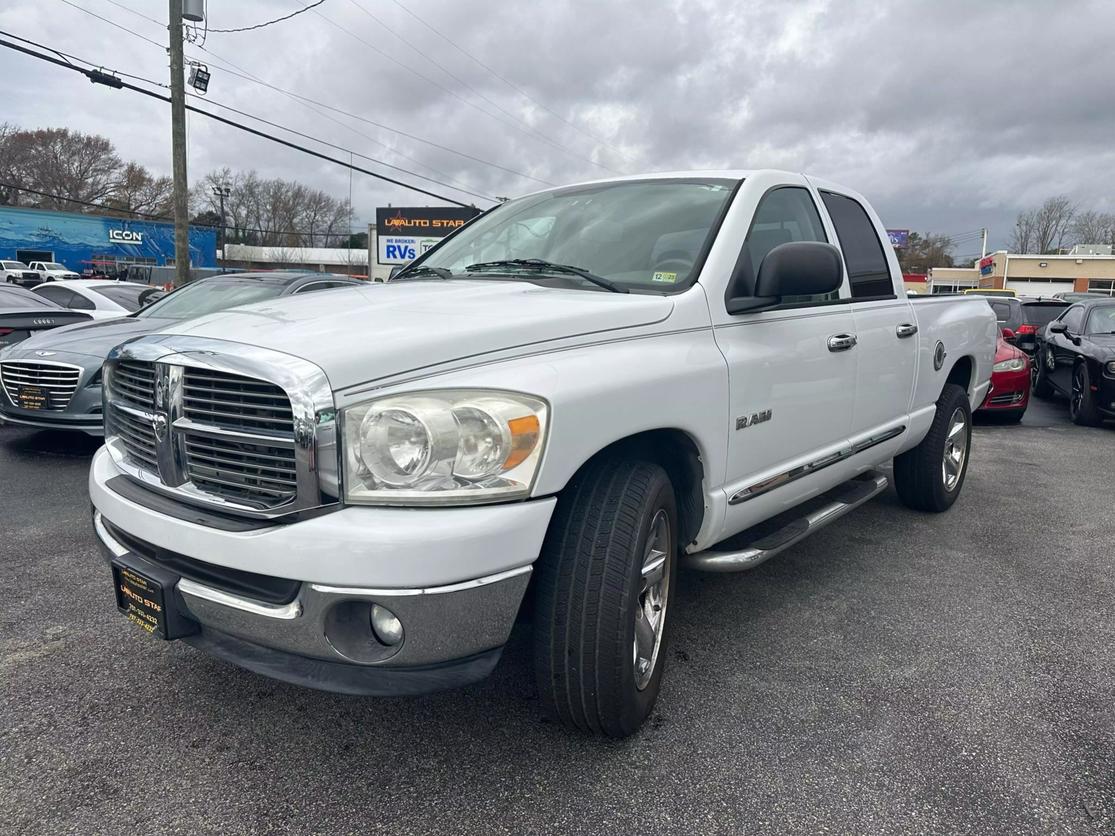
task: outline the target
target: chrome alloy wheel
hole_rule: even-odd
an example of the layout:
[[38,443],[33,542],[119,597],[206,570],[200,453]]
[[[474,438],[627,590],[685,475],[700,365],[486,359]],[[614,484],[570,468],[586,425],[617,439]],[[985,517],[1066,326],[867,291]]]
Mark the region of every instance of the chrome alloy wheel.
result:
[[641,571],[641,583],[635,613],[635,624],[633,648],[635,685],[639,691],[646,689],[654,673],[664,628],[669,591],[670,565],[672,554],[670,523],[666,510],[660,508],[656,513],[651,524]]
[[942,467],[945,491],[951,492],[957,488],[965,467],[968,445],[968,419],[963,409],[958,407],[954,411],[949,422],[949,427],[945,442]]

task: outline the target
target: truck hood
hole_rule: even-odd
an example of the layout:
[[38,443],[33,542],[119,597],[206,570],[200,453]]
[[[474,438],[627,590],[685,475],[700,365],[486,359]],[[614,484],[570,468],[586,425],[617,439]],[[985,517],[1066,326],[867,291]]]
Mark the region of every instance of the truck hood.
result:
[[44,331],[16,344],[15,350],[22,351],[46,350],[88,355],[104,359],[113,347],[134,337],[150,333],[175,322],[167,319],[121,317],[60,327]]
[[324,370],[334,390],[467,357],[478,358],[487,353],[535,345],[563,338],[627,329],[658,322],[669,316],[674,303],[666,296],[543,287],[525,281],[455,280],[397,282],[328,290],[243,306],[163,329],[160,334],[178,334],[244,343],[283,352],[308,360]]

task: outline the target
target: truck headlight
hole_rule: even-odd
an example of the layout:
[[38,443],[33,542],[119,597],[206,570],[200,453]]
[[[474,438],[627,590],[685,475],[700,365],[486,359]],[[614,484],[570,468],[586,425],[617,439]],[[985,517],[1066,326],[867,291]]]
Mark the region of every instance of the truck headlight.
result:
[[543,450],[548,414],[546,402],[528,395],[484,390],[444,390],[389,396],[342,410],[345,499],[350,503],[408,505],[474,504],[523,498],[529,494]]
[[1115,376],[1115,360],[1107,361],[1105,368],[1108,375]]
[[1025,360],[1020,357],[1013,358],[995,363],[992,370],[996,372],[1017,371],[1022,371],[1025,367]]

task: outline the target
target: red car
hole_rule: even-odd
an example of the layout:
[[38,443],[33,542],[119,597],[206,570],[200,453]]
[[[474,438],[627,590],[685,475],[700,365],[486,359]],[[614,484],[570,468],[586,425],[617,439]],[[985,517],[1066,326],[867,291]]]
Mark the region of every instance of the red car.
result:
[[1006,328],[998,340],[990,391],[977,411],[985,415],[995,414],[1012,423],[1021,421],[1029,402],[1031,387],[1031,361],[1026,353],[1008,343],[1004,337],[1010,338],[1015,335]]

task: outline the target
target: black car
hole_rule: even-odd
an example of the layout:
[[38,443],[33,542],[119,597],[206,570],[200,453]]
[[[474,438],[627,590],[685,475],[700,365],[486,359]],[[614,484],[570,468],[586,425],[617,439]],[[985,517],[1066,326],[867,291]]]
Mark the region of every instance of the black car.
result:
[[68,310],[51,301],[20,287],[0,284],[0,350],[10,347],[37,333],[64,325],[87,322],[91,319],[88,314]]
[[1038,335],[1036,364],[1038,368],[1035,395],[1047,398],[1055,392],[1068,396],[1071,419],[1077,424],[1096,426],[1105,418],[1115,418],[1115,297],[1100,300],[1077,302],[1068,307],[1061,316],[1052,322]]

